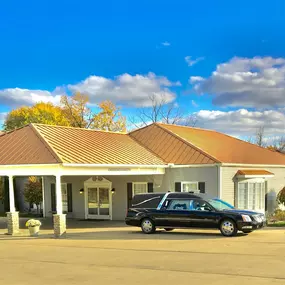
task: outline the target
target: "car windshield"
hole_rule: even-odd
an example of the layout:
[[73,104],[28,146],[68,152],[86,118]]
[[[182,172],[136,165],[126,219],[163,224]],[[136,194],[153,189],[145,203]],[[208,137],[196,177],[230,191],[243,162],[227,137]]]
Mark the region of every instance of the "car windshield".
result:
[[218,198],[214,199],[208,199],[207,202],[213,207],[217,210],[227,210],[234,209],[234,207],[226,202],[220,199],[216,199]]

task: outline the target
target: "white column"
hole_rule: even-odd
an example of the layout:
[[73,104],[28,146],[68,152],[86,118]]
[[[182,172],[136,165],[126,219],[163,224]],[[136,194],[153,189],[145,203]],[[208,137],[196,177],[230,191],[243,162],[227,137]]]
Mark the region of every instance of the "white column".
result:
[[56,206],[57,214],[60,215],[62,214],[63,206],[62,200],[61,185],[61,177],[62,176],[58,175],[56,177]]
[[12,213],[16,211],[15,206],[14,190],[13,177],[14,176],[9,176],[9,200],[10,212]]
[[42,175],[42,197],[43,197],[42,201],[42,205],[43,217],[47,216],[46,215],[45,210],[45,187],[44,178]]

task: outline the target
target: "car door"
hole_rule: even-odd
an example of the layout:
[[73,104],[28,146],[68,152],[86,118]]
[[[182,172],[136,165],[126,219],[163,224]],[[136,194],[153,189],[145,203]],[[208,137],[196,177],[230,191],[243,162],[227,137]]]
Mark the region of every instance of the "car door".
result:
[[184,227],[188,227],[190,220],[190,212],[189,208],[190,200],[188,199],[172,199],[167,201],[166,200],[166,204],[163,210],[163,217],[161,221],[161,224],[166,227],[171,227],[175,228]]
[[215,210],[212,206],[205,201],[201,199],[194,199],[193,202],[193,210],[191,211],[190,222],[189,220],[190,226],[189,224],[190,227],[205,228],[217,228],[220,216],[221,215],[217,212]]

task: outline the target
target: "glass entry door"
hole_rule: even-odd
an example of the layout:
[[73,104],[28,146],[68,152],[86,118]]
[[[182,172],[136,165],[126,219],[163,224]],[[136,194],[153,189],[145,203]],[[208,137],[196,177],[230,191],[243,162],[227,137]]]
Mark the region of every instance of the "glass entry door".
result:
[[108,187],[87,187],[87,204],[88,218],[99,219],[110,219],[110,192]]

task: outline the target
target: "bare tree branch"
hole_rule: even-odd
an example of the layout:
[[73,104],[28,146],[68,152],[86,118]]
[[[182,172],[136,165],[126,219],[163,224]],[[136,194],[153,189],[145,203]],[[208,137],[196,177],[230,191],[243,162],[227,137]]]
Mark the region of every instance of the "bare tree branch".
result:
[[160,122],[170,124],[176,124],[188,126],[195,126],[197,122],[197,118],[192,115],[185,115],[184,111],[176,104],[172,102],[167,102],[165,95],[149,94],[149,99],[151,102],[151,106],[147,108],[142,108],[138,109],[136,115],[129,118],[129,120],[132,124],[136,128],[148,125],[152,123]]

